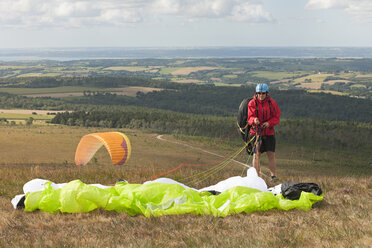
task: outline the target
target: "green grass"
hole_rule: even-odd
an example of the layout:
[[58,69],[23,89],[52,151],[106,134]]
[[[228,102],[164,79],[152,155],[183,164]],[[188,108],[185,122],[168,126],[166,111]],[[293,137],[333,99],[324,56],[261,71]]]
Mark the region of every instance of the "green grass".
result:
[[190,61],[192,60],[178,60],[170,64],[173,65],[180,65]]
[[172,74],[173,72],[178,70],[181,69],[186,68],[184,67],[166,67],[164,68],[160,68],[162,69],[158,72],[161,74]]
[[28,114],[24,114],[6,113],[0,113],[0,118],[4,118],[8,120],[26,120],[30,118],[31,117],[35,120],[50,120],[55,116],[53,115],[40,115]]
[[229,75],[225,75],[222,77],[227,78],[236,78],[239,76],[237,75],[231,74]]
[[293,81],[296,83],[304,82],[307,79],[311,79],[312,82],[323,82],[326,78],[330,76],[334,76],[334,74],[325,74],[321,73],[323,74],[313,74],[303,77],[298,78]]

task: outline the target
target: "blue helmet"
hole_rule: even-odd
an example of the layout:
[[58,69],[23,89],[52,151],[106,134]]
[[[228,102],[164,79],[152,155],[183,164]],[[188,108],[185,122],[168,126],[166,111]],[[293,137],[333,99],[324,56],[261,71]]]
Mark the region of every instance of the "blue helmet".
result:
[[268,86],[267,84],[259,83],[258,85],[257,83],[256,89],[256,93],[259,92],[266,92],[267,94],[268,90]]

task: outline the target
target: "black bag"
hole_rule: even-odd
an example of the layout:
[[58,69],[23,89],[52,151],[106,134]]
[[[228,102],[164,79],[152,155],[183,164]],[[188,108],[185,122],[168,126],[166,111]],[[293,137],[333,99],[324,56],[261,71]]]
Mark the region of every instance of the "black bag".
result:
[[319,196],[323,193],[321,189],[317,184],[313,183],[302,183],[286,182],[281,184],[281,192],[284,198],[292,200],[297,200],[300,198],[302,191],[312,193]]
[[247,142],[249,137],[249,132],[252,126],[248,124],[247,120],[248,118],[248,104],[252,98],[245,98],[240,104],[237,116],[237,125],[238,123],[240,133],[244,142]]

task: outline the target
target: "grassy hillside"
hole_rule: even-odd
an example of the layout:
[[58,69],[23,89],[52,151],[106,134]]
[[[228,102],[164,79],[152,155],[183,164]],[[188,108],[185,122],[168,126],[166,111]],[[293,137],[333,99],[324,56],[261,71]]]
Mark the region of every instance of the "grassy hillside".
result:
[[[340,147],[337,151],[308,145],[279,143],[277,152],[278,168],[278,175],[282,181],[313,182],[319,184],[325,193],[325,199],[314,206],[312,210],[306,212],[295,210],[286,212],[277,210],[248,214],[242,214],[221,218],[191,215],[169,216],[147,219],[142,216],[130,217],[124,213],[121,214],[99,210],[85,214],[48,214],[40,212],[27,213],[20,210],[13,210],[10,201],[14,195],[22,193],[22,185],[32,178],[45,178],[58,183],[78,179],[88,183],[114,184],[119,178],[130,180],[143,179],[173,168],[182,163],[205,164],[221,159],[200,150],[155,139],[157,134],[125,129],[110,129],[63,126],[59,125],[39,126],[4,126],[0,127],[0,141],[2,145],[0,152],[0,246],[5,247],[33,246],[38,247],[116,247],[120,246],[133,247],[312,247],[367,247],[372,241],[371,209],[372,203],[370,191],[372,187],[372,175],[371,164],[360,163],[357,157],[350,156],[350,149]],[[132,143],[133,151],[131,159],[126,166],[111,166],[109,156],[103,148],[87,166],[77,167],[73,166],[74,152],[81,137],[89,132],[120,130],[127,134]],[[178,135],[174,136],[165,135],[166,139],[201,147],[225,156],[232,153],[240,145],[233,139],[219,139]],[[231,164],[222,171],[210,178],[197,184],[188,184],[194,187],[200,187],[210,185],[228,177],[244,174],[244,167],[237,164]],[[210,167],[185,167],[166,176],[181,181],[185,176],[193,175]],[[267,173],[267,161],[263,159],[263,172]],[[243,155],[239,160],[246,161],[247,157]]]

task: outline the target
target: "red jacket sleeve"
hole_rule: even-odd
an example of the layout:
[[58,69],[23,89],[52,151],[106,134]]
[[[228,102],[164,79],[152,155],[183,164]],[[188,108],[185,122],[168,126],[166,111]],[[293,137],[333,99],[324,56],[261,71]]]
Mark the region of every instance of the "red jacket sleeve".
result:
[[270,127],[274,127],[276,125],[280,123],[280,117],[281,113],[277,103],[272,99],[270,99],[271,103],[271,108],[273,108],[269,111],[272,111],[271,117],[268,121]]
[[251,125],[255,124],[254,123],[254,119],[257,117],[256,104],[254,99],[252,99],[248,104],[248,123]]

